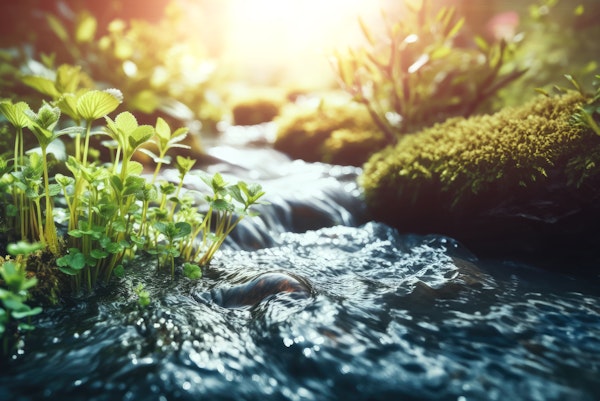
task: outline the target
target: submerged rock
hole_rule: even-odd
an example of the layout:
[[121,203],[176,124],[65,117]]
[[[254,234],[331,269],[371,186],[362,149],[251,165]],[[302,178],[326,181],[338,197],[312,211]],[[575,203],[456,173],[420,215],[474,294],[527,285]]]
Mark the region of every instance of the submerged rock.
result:
[[374,218],[392,225],[404,232],[444,234],[456,238],[477,254],[485,256],[512,256],[557,268],[567,267],[577,260],[585,260],[593,264],[597,257],[593,250],[600,239],[597,233],[596,223],[600,217],[600,138],[591,131],[573,125],[570,121],[572,114],[586,99],[577,92],[555,97],[541,97],[519,108],[507,108],[493,115],[476,116],[468,119],[455,118],[401,139],[398,144],[374,155],[366,164],[360,180],[368,207]]
[[293,293],[296,298],[308,298],[311,293],[311,289],[308,284],[300,279],[284,273],[274,272],[262,274],[247,282],[229,287],[219,288],[211,291],[212,300],[217,304],[223,307],[230,308],[253,306],[258,304],[269,297],[281,293]]

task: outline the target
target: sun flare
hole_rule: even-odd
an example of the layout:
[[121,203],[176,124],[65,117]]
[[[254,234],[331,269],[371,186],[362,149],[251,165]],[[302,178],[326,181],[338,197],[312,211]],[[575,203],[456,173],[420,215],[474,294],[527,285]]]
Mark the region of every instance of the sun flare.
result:
[[370,0],[245,0],[229,0],[225,19],[227,23],[225,46],[230,62],[236,63],[260,80],[266,81],[280,79],[293,74],[297,80],[319,79],[306,75],[313,70],[315,74],[324,73],[328,56],[334,48],[348,46],[362,39],[357,20],[359,16],[364,17],[378,12],[378,2]]

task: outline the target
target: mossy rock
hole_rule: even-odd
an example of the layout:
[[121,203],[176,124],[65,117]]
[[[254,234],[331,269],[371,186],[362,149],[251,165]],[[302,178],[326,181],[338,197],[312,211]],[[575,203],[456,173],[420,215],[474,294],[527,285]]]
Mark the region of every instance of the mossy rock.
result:
[[554,97],[541,96],[521,107],[504,109],[495,114],[452,119],[403,138],[397,144],[376,154],[366,163],[360,180],[368,207],[374,218],[385,222],[405,232],[439,233],[455,237],[480,256],[501,257],[514,257],[551,267],[568,267],[577,260],[582,263],[595,262],[600,258],[596,250],[600,240],[600,232],[596,227],[600,217],[600,137],[589,130],[574,126],[570,121],[571,115],[586,99],[577,92]]
[[283,101],[275,98],[260,97],[256,97],[238,101],[232,108],[233,124],[246,126],[259,124],[272,121],[280,112]]
[[323,98],[320,102],[302,102],[288,106],[275,121],[277,125],[277,133],[274,148],[294,158],[312,162],[323,162],[332,164],[360,166],[367,161],[370,155],[386,147],[386,139],[373,122],[365,106],[349,100],[335,100]]

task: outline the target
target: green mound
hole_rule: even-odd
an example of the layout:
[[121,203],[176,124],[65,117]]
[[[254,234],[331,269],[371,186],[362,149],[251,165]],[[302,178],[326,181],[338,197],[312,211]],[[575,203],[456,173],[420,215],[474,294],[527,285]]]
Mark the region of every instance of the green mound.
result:
[[301,159],[312,162],[322,162],[334,164],[361,166],[371,154],[385,147],[386,141],[384,134],[377,129],[370,116],[368,111],[363,105],[348,101],[337,101],[328,99],[322,100],[319,104],[309,103],[289,105],[276,120],[277,126],[277,135],[274,147],[278,150],[294,158]]
[[575,126],[570,121],[572,114],[586,99],[577,92],[555,97],[542,96],[521,107],[504,109],[495,114],[452,119],[401,139],[398,144],[373,155],[365,165],[361,181],[368,206],[374,217],[403,231],[440,233],[452,236],[483,253],[514,251],[521,254],[544,252],[548,246],[568,246],[569,236],[577,236],[579,242],[592,229],[590,220],[598,211],[597,203],[600,192],[600,137],[589,130]]

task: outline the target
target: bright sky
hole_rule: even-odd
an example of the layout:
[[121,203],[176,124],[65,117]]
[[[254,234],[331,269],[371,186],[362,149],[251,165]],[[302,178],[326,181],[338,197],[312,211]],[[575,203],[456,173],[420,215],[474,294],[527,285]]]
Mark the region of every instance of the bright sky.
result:
[[258,81],[267,82],[280,79],[286,80],[289,76],[293,76],[296,84],[320,84],[322,80],[331,79],[333,73],[328,64],[328,58],[334,48],[345,48],[362,40],[357,18],[361,15],[366,18],[379,14],[380,2],[376,0],[225,0],[227,6],[223,22],[227,24],[223,43],[227,53],[227,60],[234,65],[244,74],[248,74]]

